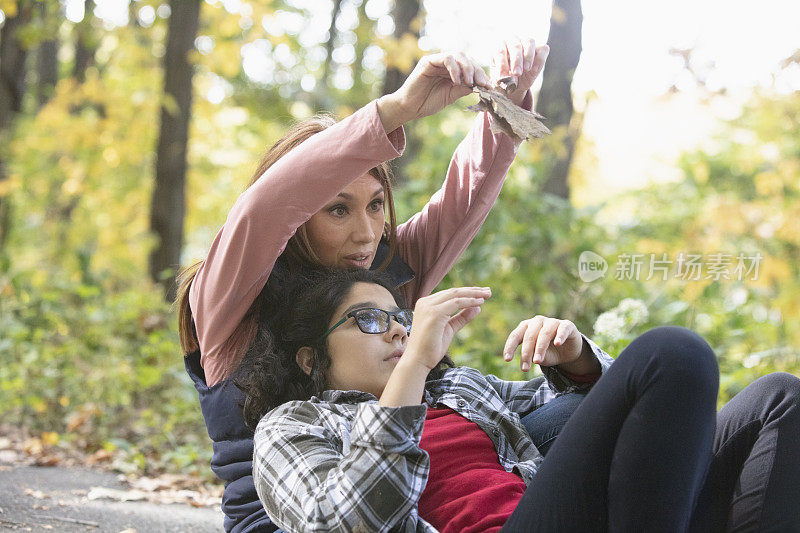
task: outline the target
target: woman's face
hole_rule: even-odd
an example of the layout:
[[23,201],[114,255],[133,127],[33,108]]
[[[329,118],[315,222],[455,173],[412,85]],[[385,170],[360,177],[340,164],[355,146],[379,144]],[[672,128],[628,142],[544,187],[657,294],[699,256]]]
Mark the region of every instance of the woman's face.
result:
[[[329,388],[341,390],[359,390],[380,397],[393,370],[404,350],[408,339],[406,329],[394,319],[390,320],[389,330],[382,334],[373,334],[363,333],[355,323],[355,318],[351,317],[331,332],[327,339],[331,365],[328,370],[327,379]],[[349,312],[362,307],[369,307],[392,311],[399,310],[394,299],[387,289],[377,284],[360,282],[355,284],[335,312],[328,327],[332,327]]]
[[312,248],[325,266],[347,268],[370,268],[384,229],[384,190],[382,185],[373,175],[365,174],[347,186],[323,208],[309,219],[305,226]]

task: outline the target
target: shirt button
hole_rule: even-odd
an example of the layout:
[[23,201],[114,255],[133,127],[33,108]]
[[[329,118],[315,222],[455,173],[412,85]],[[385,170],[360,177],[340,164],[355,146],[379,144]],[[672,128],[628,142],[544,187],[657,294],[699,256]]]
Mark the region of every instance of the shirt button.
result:
[[492,431],[492,432],[495,436],[499,436],[501,432],[502,431],[498,430],[500,429],[495,427]]
[[460,399],[459,401],[458,399],[457,405],[462,408],[466,406],[466,401],[462,399]]

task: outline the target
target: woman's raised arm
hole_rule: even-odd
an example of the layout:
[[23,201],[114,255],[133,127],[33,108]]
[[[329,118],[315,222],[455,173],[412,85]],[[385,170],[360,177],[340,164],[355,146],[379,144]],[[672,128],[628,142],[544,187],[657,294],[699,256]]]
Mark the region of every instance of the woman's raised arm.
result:
[[[457,148],[449,165],[444,183],[422,210],[397,229],[399,253],[416,273],[416,278],[403,289],[404,295],[412,305],[417,299],[430,293],[453,266],[477,233],[498,197],[507,172],[515,157],[518,146],[504,134],[495,134],[490,131],[492,118],[483,111],[476,118],[470,131]],[[510,95],[513,100],[527,110],[532,110],[533,102],[529,89],[543,68],[549,49],[546,44],[537,48],[532,39],[525,42],[506,42],[497,54],[493,71],[494,80],[511,75],[518,76],[517,89]]]

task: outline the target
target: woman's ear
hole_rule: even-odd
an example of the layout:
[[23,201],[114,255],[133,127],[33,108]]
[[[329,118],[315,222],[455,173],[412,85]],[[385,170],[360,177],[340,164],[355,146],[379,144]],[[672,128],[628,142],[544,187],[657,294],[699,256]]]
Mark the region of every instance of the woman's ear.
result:
[[308,375],[310,375],[312,370],[313,364],[313,349],[307,346],[304,346],[299,349],[296,354],[296,361],[301,370]]

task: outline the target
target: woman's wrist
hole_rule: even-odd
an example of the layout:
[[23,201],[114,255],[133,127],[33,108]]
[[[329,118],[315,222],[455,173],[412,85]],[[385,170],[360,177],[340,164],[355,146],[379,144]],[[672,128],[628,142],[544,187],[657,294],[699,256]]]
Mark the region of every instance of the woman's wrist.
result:
[[424,387],[429,369],[419,362],[408,359],[404,360],[405,354],[396,365],[389,379],[379,400],[379,405],[395,407],[409,405],[416,405],[422,403]]
[[407,115],[403,106],[394,93],[382,96],[377,101],[377,106],[379,117],[386,133],[390,133],[400,127],[408,121]]
[[522,107],[528,90],[518,90],[508,97],[516,106]]
[[570,374],[579,375],[594,374],[602,372],[602,368],[591,348],[585,340],[583,340],[581,353],[577,360],[567,363],[562,363],[558,365],[560,369]]

